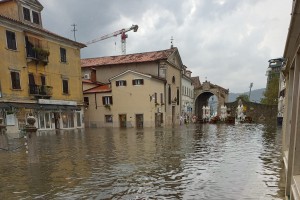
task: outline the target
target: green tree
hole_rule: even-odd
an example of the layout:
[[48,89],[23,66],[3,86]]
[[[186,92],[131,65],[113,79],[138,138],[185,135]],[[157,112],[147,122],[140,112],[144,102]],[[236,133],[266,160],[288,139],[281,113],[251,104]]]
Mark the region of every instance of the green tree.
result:
[[250,100],[249,101],[249,96],[245,94],[242,94],[240,95],[235,99],[238,100],[240,99],[245,102],[249,102]]
[[277,76],[272,76],[274,77],[270,78],[269,83],[263,95],[265,96],[261,99],[261,103],[264,104],[270,105],[274,105],[278,104],[278,100],[279,82],[279,77]]

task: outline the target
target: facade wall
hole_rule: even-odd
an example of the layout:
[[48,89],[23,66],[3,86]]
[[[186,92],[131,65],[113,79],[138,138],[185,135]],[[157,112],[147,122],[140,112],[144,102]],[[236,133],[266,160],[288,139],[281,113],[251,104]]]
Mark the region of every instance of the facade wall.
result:
[[285,106],[283,118],[283,126],[282,130],[283,138],[283,156],[285,171],[286,182],[285,185],[285,194],[288,199],[294,200],[300,198],[300,162],[299,158],[300,154],[300,136],[299,138],[300,130],[300,100],[299,102],[300,96],[299,88],[300,80],[300,57],[299,53],[300,49],[300,42],[298,39],[300,35],[300,19],[298,14],[300,11],[300,0],[295,0],[293,3],[290,26],[288,34],[284,53],[284,57],[287,61],[286,65],[283,69],[283,74],[285,77],[286,87],[284,104]]
[[[155,127],[155,115],[158,114],[165,117],[164,106],[164,101],[162,105],[160,98],[160,94],[164,94],[164,82],[145,76],[129,72],[111,81],[112,92],[107,93],[87,94],[83,95],[89,98],[89,107],[87,108],[85,117],[86,123],[89,127],[122,127],[120,116],[121,115],[127,116],[126,117],[125,127],[136,127],[140,125],[144,127]],[[112,104],[108,106],[103,105],[102,96],[112,96]],[[143,79],[144,81],[143,85],[133,85],[131,81],[135,79]],[[120,81],[118,80],[126,81],[126,86],[116,86],[116,81]],[[137,125],[137,115],[142,115],[143,119],[141,124]],[[151,96],[154,97],[157,92],[157,105],[155,102],[154,98],[150,99]],[[113,121],[108,122],[105,117],[111,116]]]
[[[158,63],[153,63],[148,62],[150,63],[138,63],[126,64],[108,65],[104,65],[99,67],[95,67],[96,71],[96,80],[100,82],[107,83],[109,82],[109,79],[120,74],[120,73],[124,72],[128,70],[131,70],[147,74],[151,74],[157,76],[158,76]],[[90,74],[90,70],[83,67],[82,72],[82,76],[85,74]]]
[[18,6],[15,2],[9,1],[10,2],[2,3],[2,5],[0,7],[0,15],[6,16],[13,19],[18,20],[19,20],[18,13]]
[[[36,126],[41,130],[49,130],[75,128],[84,128],[83,117],[83,101],[81,75],[80,56],[80,50],[84,45],[63,38],[59,36],[44,33],[43,31],[8,19],[0,18],[0,67],[1,71],[0,76],[0,101],[1,117],[4,118],[8,133],[19,133],[26,124],[26,118],[30,112],[37,118],[37,122]],[[39,59],[28,54],[34,48],[50,53],[47,59]],[[7,39],[7,31],[13,33],[16,41],[16,49],[8,48]],[[13,3],[11,7],[3,7],[0,3],[0,10],[10,9],[14,9],[18,8],[16,1],[10,1]],[[61,47],[66,50],[66,62],[61,62]],[[63,92],[63,79],[68,81],[67,87],[68,92]],[[16,79],[20,86],[13,88],[13,83]],[[16,14],[15,18],[18,19],[18,12],[11,12],[11,14]],[[13,79],[13,74],[19,74]]]
[[191,80],[188,78],[184,76],[183,76],[182,80],[182,84],[181,91],[182,100],[181,117],[182,115],[184,119],[185,117],[190,122],[195,112],[194,109],[194,87]]

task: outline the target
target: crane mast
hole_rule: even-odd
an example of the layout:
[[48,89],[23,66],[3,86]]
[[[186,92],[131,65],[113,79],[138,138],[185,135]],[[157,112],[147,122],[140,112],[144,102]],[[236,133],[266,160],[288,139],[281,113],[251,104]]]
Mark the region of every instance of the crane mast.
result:
[[128,35],[125,33],[132,30],[135,32],[137,32],[138,28],[138,25],[132,25],[131,27],[124,29],[119,30],[109,34],[104,35],[100,37],[87,42],[84,44],[88,45],[104,40],[113,37],[117,37],[115,36],[121,35],[121,46],[122,54],[125,55],[126,53],[126,38],[128,38]]

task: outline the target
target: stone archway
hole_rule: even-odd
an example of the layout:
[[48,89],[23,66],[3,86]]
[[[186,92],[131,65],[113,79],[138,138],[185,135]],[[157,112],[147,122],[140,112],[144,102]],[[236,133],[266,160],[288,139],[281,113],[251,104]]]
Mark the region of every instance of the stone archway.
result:
[[209,98],[214,95],[217,97],[218,101],[217,114],[220,115],[220,109],[221,105],[224,105],[228,100],[228,98],[229,90],[214,84],[209,83],[211,82],[205,81],[200,87],[196,88],[195,89],[195,104],[194,106],[195,110],[195,114],[200,120],[202,117],[202,108],[205,104],[207,107]]

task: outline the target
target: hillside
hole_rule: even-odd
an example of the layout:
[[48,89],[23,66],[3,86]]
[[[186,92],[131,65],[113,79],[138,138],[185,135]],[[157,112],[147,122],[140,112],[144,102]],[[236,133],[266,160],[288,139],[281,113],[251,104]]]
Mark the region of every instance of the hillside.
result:
[[[265,88],[261,88],[263,89],[258,89],[251,91],[251,95],[250,100],[253,102],[257,102],[258,104],[263,96],[263,92],[265,91]],[[246,92],[242,93],[229,93],[228,100],[228,102],[234,102],[238,96],[243,94],[248,95],[249,95],[249,92]]]

